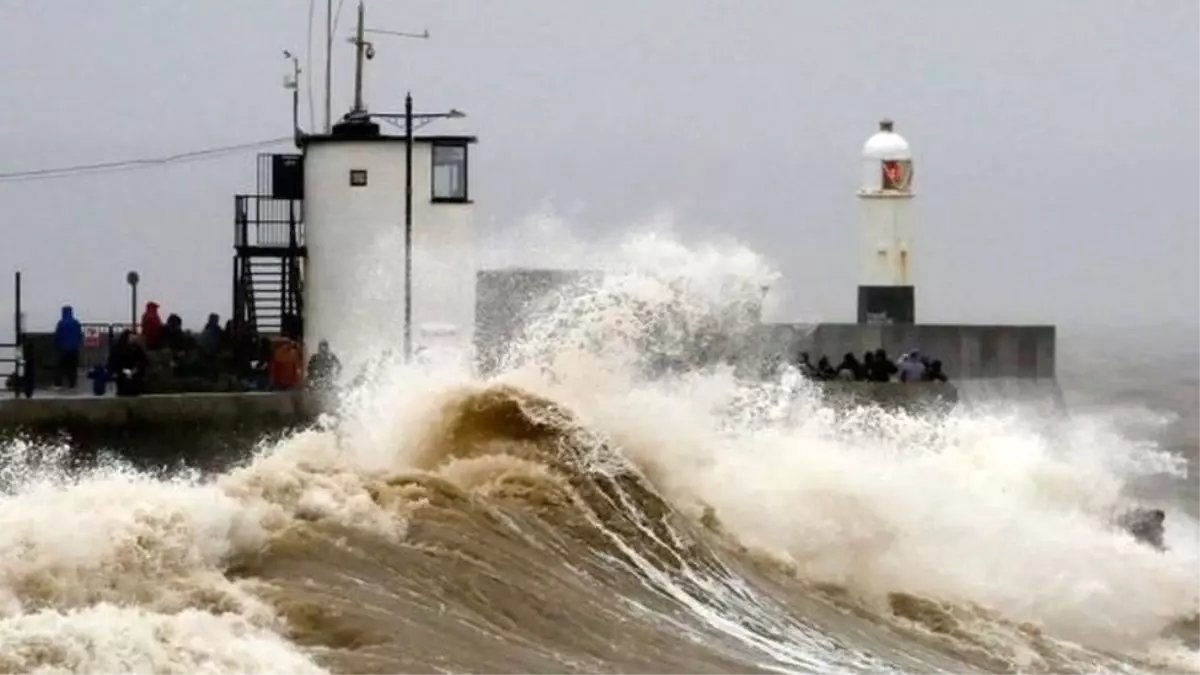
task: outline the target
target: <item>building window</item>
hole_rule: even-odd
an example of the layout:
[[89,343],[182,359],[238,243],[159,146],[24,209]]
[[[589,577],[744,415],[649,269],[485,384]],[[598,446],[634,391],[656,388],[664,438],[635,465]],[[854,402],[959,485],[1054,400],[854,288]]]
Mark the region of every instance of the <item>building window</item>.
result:
[[366,169],[351,169],[349,173],[349,184],[353,187],[362,187],[368,185],[368,174]]
[[463,202],[468,201],[467,184],[467,148],[465,144],[435,144],[432,149],[432,201],[454,201]]

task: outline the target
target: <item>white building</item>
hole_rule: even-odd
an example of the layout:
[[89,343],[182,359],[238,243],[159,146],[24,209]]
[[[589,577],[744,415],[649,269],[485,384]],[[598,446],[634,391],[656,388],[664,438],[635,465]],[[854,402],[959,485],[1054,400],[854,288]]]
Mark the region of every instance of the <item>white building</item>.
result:
[[916,222],[913,186],[913,163],[910,148],[906,140],[894,131],[892,120],[882,120],[879,131],[870,137],[863,146],[861,186],[858,191],[860,236],[857,317],[858,323],[915,323],[914,252]]
[[[406,137],[383,134],[371,120],[347,118],[328,134],[302,136],[306,260],[304,278],[303,336],[307,355],[314,352],[319,341],[326,340],[343,361],[358,361],[389,349],[401,354],[404,347],[405,307]],[[412,151],[412,267],[411,274],[413,351],[451,345],[466,349],[471,344],[475,309],[475,235],[469,176],[469,149],[477,140],[472,135],[415,136]]]

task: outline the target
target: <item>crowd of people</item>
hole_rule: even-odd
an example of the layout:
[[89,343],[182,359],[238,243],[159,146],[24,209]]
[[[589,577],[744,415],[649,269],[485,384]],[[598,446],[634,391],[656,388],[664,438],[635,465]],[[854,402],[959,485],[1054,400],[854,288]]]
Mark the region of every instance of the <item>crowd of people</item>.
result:
[[941,360],[929,359],[916,348],[904,354],[894,361],[890,359],[885,349],[880,348],[873,351],[865,352],[861,360],[852,353],[846,353],[840,363],[835,367],[827,356],[821,356],[815,365],[811,361],[808,352],[800,352],[796,365],[803,375],[814,380],[832,380],[878,382],[947,382]]
[[[93,365],[87,374],[97,395],[104,394],[111,381],[118,396],[135,396],[146,390],[146,378],[153,371],[177,380],[236,378],[241,388],[255,390],[288,390],[303,386],[328,389],[340,374],[341,364],[323,339],[305,365],[301,343],[287,336],[271,338],[250,334],[237,336],[232,320],[221,324],[219,315],[212,312],[198,334],[183,328],[182,318],[173,312],[163,321],[158,302],[147,302],[137,330],[123,329],[111,343],[106,361]],[[826,355],[811,363],[809,352],[800,352],[795,365],[809,379],[875,382],[947,382],[941,360],[930,359],[915,348],[892,361],[883,347],[863,354],[861,359],[848,352],[835,367]],[[52,340],[56,357],[54,372],[55,388],[76,388],[84,342],[83,328],[70,305],[63,306]],[[32,351],[26,349],[24,370],[28,373],[24,388],[27,396],[32,395],[32,373],[36,370]]]
[[[150,390],[208,390],[215,381],[232,378],[239,389],[262,390],[288,390],[303,386],[322,388],[331,386],[340,373],[341,364],[324,340],[305,365],[304,361],[301,342],[288,337],[268,337],[251,334],[238,335],[231,320],[221,324],[219,315],[211,312],[199,333],[184,328],[182,317],[173,313],[163,320],[158,302],[147,302],[136,328],[123,330],[111,338],[106,358],[94,359],[87,373],[95,395],[103,395],[113,383],[117,396],[136,396],[147,390],[148,379],[156,383]],[[85,351],[84,328],[71,305],[64,305],[53,334],[53,384],[56,389],[74,390],[77,386]],[[29,397],[33,395],[39,358],[32,341],[26,340],[22,354],[22,376],[10,378],[9,387]]]

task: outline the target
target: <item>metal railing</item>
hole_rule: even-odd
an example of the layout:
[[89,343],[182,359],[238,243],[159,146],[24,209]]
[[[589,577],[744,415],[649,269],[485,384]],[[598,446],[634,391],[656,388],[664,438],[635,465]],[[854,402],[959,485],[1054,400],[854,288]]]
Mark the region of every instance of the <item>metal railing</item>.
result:
[[7,391],[11,385],[11,391],[15,397],[21,397],[23,388],[18,384],[22,381],[23,373],[23,360],[21,356],[21,346],[15,343],[0,343],[0,354],[11,349],[11,355],[0,356],[0,364],[9,364],[12,369],[4,369],[9,372],[3,374],[2,379]]
[[86,371],[94,366],[106,364],[112,347],[121,333],[126,329],[136,331],[136,325],[126,322],[88,322],[81,324],[84,332],[84,340],[80,355],[80,368]]
[[303,209],[302,202],[298,200],[276,199],[269,196],[253,195],[235,195],[235,231],[234,235],[236,247],[258,247],[281,248],[304,246]]

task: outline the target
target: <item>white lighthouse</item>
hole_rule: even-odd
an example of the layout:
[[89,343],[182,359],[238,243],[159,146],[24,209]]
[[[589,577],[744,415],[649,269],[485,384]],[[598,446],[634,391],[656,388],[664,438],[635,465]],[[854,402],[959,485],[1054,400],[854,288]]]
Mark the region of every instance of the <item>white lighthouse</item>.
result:
[[859,277],[857,309],[857,323],[911,324],[915,322],[915,295],[913,269],[913,257],[915,238],[915,210],[913,185],[913,166],[911,150],[905,139],[895,132],[892,120],[882,120],[877,131],[863,145],[861,186],[858,192],[860,232]]

